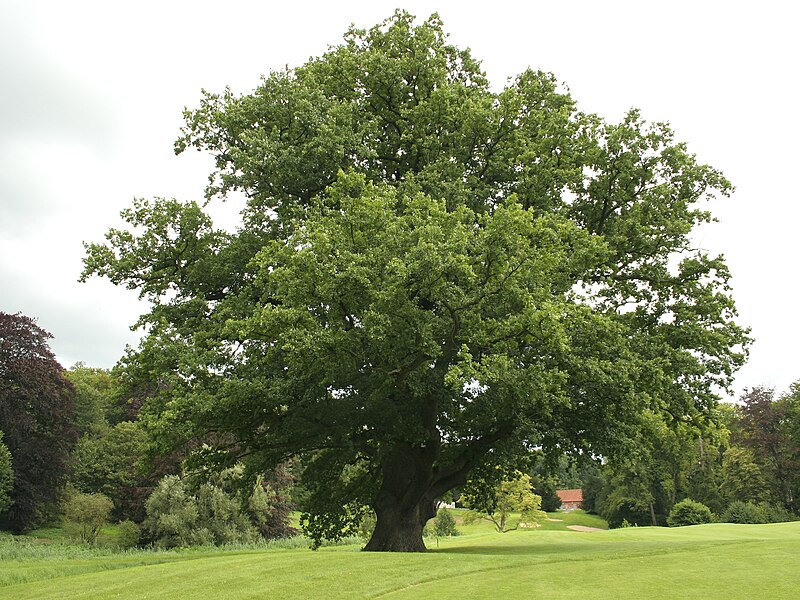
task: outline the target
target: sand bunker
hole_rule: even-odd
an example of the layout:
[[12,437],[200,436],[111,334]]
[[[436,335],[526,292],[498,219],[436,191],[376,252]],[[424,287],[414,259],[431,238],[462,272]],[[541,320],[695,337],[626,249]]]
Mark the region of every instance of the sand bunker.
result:
[[577,525],[571,525],[566,527],[571,530],[583,532],[591,532],[604,531],[603,529],[585,526]]

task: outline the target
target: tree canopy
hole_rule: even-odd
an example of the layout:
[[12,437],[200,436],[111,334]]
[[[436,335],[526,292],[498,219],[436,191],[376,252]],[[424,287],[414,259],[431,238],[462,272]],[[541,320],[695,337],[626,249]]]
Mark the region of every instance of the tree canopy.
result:
[[[741,481],[746,488],[749,478],[750,488],[761,492],[759,496],[752,494],[751,498],[742,497],[741,500],[775,500],[789,510],[796,512],[800,509],[800,382],[794,382],[788,391],[775,398],[774,389],[759,387],[745,390],[740,399],[742,404],[736,412],[733,439],[744,447],[738,456],[731,458],[732,464],[737,457],[740,463],[738,473],[731,473],[734,483]],[[742,456],[749,456],[749,460],[741,461]]]
[[251,94],[204,92],[199,108],[187,111],[176,152],[194,148],[214,156],[206,201],[240,191],[248,200],[235,233],[215,229],[199,203],[166,199],[138,200],[123,215],[130,228],[109,230],[105,244],[88,244],[83,279],[96,274],[138,291],[153,307],[140,320],[148,335],[121,361],[128,381],[153,391],[140,416],[166,448],[187,443],[203,461],[246,460],[255,473],[290,457],[301,457],[307,497],[305,527],[314,539],[341,536],[371,506],[378,519],[368,550],[423,550],[422,527],[435,513],[435,498],[464,483],[475,469],[500,473],[534,447],[593,455],[614,453],[631,441],[645,411],[677,423],[706,413],[746,356],[747,332],[736,324],[725,261],[692,247],[692,228],[712,218],[699,202],[731,191],[730,183],[715,169],[698,163],[665,123],[648,123],[634,109],[617,125],[581,111],[552,74],[527,70],[496,93],[470,52],[450,45],[437,15],[418,25],[408,13],[401,12],[369,30],[350,29],[341,44],[298,68],[270,73]]
[[74,390],[47,344],[52,335],[38,327],[30,317],[0,312],[0,429],[3,433],[3,440],[11,455],[14,475],[9,507],[0,516],[0,526],[17,531],[25,531],[36,524],[46,508],[54,503],[68,466],[68,457],[77,437],[77,432],[73,422],[73,408]]

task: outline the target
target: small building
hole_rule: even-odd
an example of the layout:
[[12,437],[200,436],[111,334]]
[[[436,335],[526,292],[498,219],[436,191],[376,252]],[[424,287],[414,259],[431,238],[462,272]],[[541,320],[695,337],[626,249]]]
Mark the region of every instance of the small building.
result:
[[571,489],[557,490],[556,493],[561,501],[561,510],[566,511],[570,511],[582,508],[583,497],[582,493],[582,489],[578,488],[579,489]]

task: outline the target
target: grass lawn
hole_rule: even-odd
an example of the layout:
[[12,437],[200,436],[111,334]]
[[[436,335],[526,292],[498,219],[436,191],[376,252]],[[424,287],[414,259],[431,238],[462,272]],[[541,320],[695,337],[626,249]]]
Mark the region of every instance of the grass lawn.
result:
[[568,512],[557,512],[547,513],[548,517],[548,521],[543,522],[540,527],[545,530],[565,531],[570,526],[577,525],[602,529],[608,529],[608,523],[600,516],[590,514],[580,510],[575,510]]
[[[796,598],[800,567],[800,522],[768,525],[716,524],[682,528],[634,528],[587,533],[541,528],[497,534],[479,526],[459,537],[428,542],[433,550],[424,554],[375,554],[359,552],[357,546],[324,548],[316,552],[302,549],[244,550],[197,549],[175,552],[136,551],[120,553],[0,538],[0,598],[16,599],[139,598],[159,599],[202,598],[499,598],[754,598]],[[579,513],[570,519],[584,519]]]

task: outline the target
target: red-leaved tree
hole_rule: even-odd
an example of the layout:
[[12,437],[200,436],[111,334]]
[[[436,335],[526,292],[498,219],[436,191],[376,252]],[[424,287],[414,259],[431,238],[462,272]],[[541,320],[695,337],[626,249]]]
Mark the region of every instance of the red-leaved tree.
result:
[[0,429],[12,457],[14,480],[10,507],[0,515],[0,527],[19,532],[29,529],[36,525],[45,510],[56,498],[67,468],[69,454],[76,441],[77,432],[73,422],[73,388],[47,344],[52,335],[36,325],[34,320],[23,315],[0,312]]

